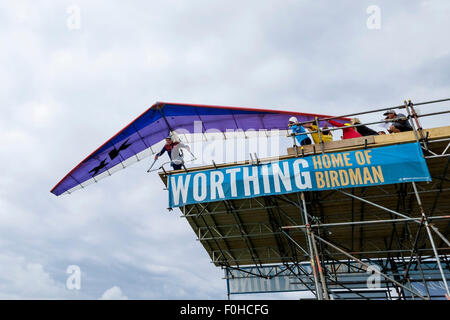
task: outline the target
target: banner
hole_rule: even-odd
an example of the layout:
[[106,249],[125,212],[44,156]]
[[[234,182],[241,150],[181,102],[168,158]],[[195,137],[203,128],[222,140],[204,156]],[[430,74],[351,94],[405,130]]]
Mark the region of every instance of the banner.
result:
[[173,174],[168,177],[169,203],[170,208],[183,206],[190,204],[239,199],[307,191],[317,191],[346,188],[381,185],[417,181],[432,181],[421,149],[418,143],[403,144],[335,153],[320,154],[299,158],[293,158],[255,165],[232,166],[201,171]]

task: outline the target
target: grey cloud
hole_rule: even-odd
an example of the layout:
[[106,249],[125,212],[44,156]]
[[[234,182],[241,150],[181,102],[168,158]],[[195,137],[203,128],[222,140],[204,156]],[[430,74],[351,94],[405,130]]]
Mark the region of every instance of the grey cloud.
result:
[[[215,2],[205,1],[144,1],[139,2],[77,1],[81,11],[81,30],[70,30],[66,26],[68,3],[49,1],[2,2],[0,13],[0,65],[0,101],[1,105],[0,132],[2,178],[0,182],[0,249],[17,267],[14,273],[0,262],[0,271],[8,271],[8,277],[0,279],[0,296],[8,298],[50,297],[98,299],[107,289],[117,286],[130,299],[153,298],[226,298],[222,271],[214,266],[187,223],[179,217],[179,212],[167,213],[167,196],[157,175],[145,175],[149,161],[139,163],[68,197],[55,197],[49,193],[50,188],[83,158],[156,101],[164,101],[273,108],[338,115],[384,106],[398,105],[407,97],[417,101],[447,97],[450,87],[448,76],[450,44],[443,40],[450,29],[448,1],[376,1],[382,11],[382,28],[378,31],[366,29],[366,9],[373,1],[278,1]],[[80,265],[84,282],[81,292],[65,292],[66,268],[72,264]],[[10,279],[30,279],[28,265],[41,281],[42,291],[29,292]],[[445,119],[426,121],[429,126],[449,121]],[[362,121],[381,118],[375,114]]]

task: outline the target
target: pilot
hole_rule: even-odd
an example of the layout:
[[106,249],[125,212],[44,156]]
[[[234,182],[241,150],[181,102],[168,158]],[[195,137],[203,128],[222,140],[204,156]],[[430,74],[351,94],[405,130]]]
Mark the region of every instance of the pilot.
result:
[[157,160],[160,156],[166,152],[167,152],[169,157],[171,161],[171,165],[174,170],[178,170],[182,169],[183,163],[184,163],[181,148],[185,148],[186,150],[190,151],[190,147],[178,141],[174,141],[172,137],[173,136],[168,136],[165,140],[166,142],[162,149],[159,153],[156,154],[154,159]]

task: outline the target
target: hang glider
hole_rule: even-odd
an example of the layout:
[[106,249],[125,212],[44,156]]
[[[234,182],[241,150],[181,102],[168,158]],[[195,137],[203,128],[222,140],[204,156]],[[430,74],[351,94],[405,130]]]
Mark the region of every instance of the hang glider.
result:
[[[299,122],[314,120],[316,116],[322,118],[329,118],[330,116],[316,114],[262,109],[199,105],[157,102],[87,157],[66,175],[50,192],[58,196],[65,193],[71,193],[115,172],[154,153],[151,147],[161,141],[172,132],[181,132],[196,133],[199,129],[203,134],[209,131],[224,132],[231,130],[286,130],[288,119],[292,116],[296,116]],[[345,118],[334,119],[342,123],[349,120]]]

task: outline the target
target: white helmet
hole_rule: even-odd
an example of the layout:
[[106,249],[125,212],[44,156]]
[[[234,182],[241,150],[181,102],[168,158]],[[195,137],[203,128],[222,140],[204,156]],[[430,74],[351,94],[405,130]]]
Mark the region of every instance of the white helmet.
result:
[[298,122],[297,118],[295,117],[290,117],[289,120],[289,122],[294,122],[294,123]]
[[168,138],[172,138],[170,139],[174,142],[180,142],[180,139],[178,135],[175,131],[172,131],[169,136]]

